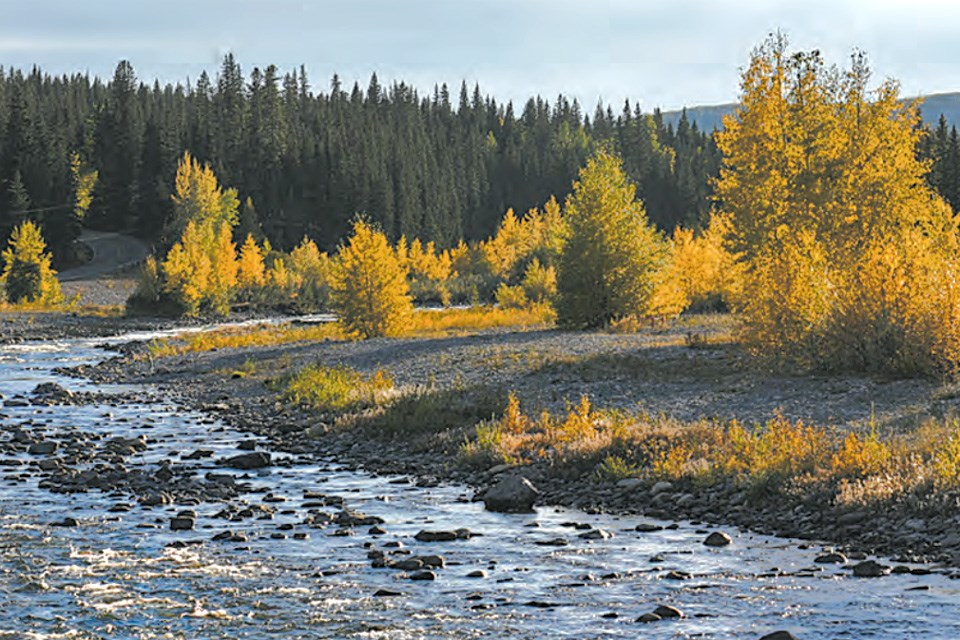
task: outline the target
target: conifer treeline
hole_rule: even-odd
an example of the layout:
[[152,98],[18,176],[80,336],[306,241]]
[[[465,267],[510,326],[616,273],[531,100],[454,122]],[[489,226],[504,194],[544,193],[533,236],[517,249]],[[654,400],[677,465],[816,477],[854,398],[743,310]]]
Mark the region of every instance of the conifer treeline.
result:
[[507,207],[522,212],[566,191],[597,142],[613,142],[644,198],[652,221],[665,230],[702,223],[709,208],[709,178],[717,173],[720,158],[711,137],[683,119],[676,129],[664,124],[658,113],[646,114],[626,103],[619,114],[604,106],[587,116],[576,102],[560,96],[552,103],[533,97],[519,111],[463,84],[454,96],[444,85],[425,98],[403,82],[383,87],[373,75],[367,88],[344,89],[335,75],[326,91],[313,91],[303,68],[283,75],[274,65],[245,74],[232,55],[227,55],[215,79],[203,74],[189,86],[141,85],[130,63],[121,61],[109,83],[82,75],[52,77],[35,68],[28,74],[0,69],[0,236],[26,216],[40,221],[55,255],[60,255],[79,230],[75,193],[78,175],[99,174],[84,224],[106,230],[127,230],[168,245],[176,238],[160,238],[172,214],[171,193],[178,160],[185,149],[213,167],[223,184],[237,187],[242,204],[238,238],[264,231],[275,247],[290,248],[307,234],[328,250],[342,239],[355,212],[365,212],[393,239],[418,237],[445,246],[491,236]]

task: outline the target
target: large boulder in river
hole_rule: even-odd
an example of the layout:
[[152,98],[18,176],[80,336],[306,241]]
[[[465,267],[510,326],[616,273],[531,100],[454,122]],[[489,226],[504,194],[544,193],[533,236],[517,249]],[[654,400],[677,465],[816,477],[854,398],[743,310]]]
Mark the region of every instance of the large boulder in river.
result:
[[500,480],[486,491],[483,497],[486,509],[494,512],[517,513],[529,513],[534,511],[533,505],[540,493],[528,479],[518,476],[507,476]]
[[266,452],[251,452],[230,457],[222,460],[221,465],[237,469],[246,470],[257,469],[267,467],[271,465],[271,455]]

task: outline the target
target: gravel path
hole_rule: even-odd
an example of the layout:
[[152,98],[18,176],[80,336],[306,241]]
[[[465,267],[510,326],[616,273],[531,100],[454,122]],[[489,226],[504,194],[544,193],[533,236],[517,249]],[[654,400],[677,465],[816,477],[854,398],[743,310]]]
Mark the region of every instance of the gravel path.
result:
[[707,418],[736,419],[747,423],[764,422],[778,412],[790,419],[841,427],[863,427],[873,420],[883,429],[898,431],[915,427],[930,417],[939,418],[956,413],[960,402],[959,388],[927,380],[887,380],[856,376],[789,376],[757,368],[757,363],[733,343],[686,347],[691,332],[715,341],[730,329],[729,319],[696,319],[672,328],[625,335],[592,332],[537,331],[516,333],[488,332],[473,336],[432,339],[378,339],[361,342],[332,342],[209,352],[166,359],[157,363],[138,362],[122,374],[149,383],[196,381],[230,396],[237,392],[235,380],[226,379],[221,372],[240,368],[247,363],[255,363],[260,374],[252,379],[288,372],[316,362],[328,365],[343,364],[368,373],[385,368],[399,385],[473,389],[484,387],[503,392],[516,391],[528,412],[560,411],[586,394],[596,407],[641,410],[651,414],[666,414],[685,421]]

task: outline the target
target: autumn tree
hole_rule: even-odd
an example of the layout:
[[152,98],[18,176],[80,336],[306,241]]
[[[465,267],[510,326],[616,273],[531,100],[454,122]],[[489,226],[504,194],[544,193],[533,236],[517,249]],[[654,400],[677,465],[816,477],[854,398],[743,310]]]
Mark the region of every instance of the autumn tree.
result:
[[15,303],[32,303],[55,304],[63,301],[59,282],[51,266],[52,256],[46,250],[46,245],[38,226],[28,220],[15,227],[10,236],[8,248],[3,252],[4,268],[0,281],[2,281],[7,301]]
[[338,252],[331,285],[331,299],[332,307],[347,331],[361,338],[395,335],[403,330],[412,311],[412,305],[407,279],[407,269],[399,262],[384,233],[373,228],[369,223],[359,219],[354,222],[351,236]]
[[225,189],[220,186],[214,173],[208,164],[202,165],[186,151],[178,164],[175,182],[175,192],[172,198],[174,209],[174,216],[167,228],[167,235],[171,238],[180,238],[188,223],[192,222],[214,234],[225,224],[232,228],[238,224],[239,200],[235,189]]
[[730,222],[728,241],[745,266],[745,284],[740,304],[747,341],[760,352],[780,354],[799,363],[823,367],[910,373],[948,369],[956,366],[959,336],[954,319],[960,310],[953,276],[956,272],[957,226],[950,208],[926,184],[929,163],[917,159],[917,145],[920,138],[918,104],[900,100],[898,84],[889,80],[870,90],[870,71],[863,54],[855,54],[848,69],[828,68],[818,52],[790,53],[785,36],[775,35],[754,51],[741,83],[741,105],[716,137],[724,158],[716,193]]
[[559,298],[557,309],[559,323],[564,326],[578,328],[599,327],[613,320],[627,316],[645,314],[656,284],[656,279],[667,258],[667,244],[648,220],[642,203],[637,199],[636,188],[623,170],[620,158],[608,151],[601,150],[587,162],[567,199],[565,216],[568,232],[559,263],[557,282]]

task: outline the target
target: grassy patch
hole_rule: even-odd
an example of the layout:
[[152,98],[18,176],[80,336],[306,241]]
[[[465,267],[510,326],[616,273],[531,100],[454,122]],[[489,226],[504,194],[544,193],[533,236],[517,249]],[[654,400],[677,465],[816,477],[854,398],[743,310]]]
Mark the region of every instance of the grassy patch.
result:
[[[261,324],[252,326],[217,329],[183,336],[156,340],[149,344],[150,357],[159,358],[222,349],[278,346],[295,343],[348,339],[339,322],[330,322],[307,325],[279,324]],[[552,309],[544,305],[531,308],[521,309],[506,309],[484,306],[463,309],[423,310],[413,314],[409,326],[397,337],[418,338],[439,338],[481,330],[497,328],[520,330],[527,329],[532,330],[553,327],[554,317]]]
[[381,370],[367,376],[345,366],[327,367],[319,365],[313,365],[305,368],[290,377],[284,384],[283,395],[286,400],[305,405],[322,412],[333,413],[340,413],[351,410],[358,410],[379,405],[387,401],[395,392],[392,378],[386,372]]

